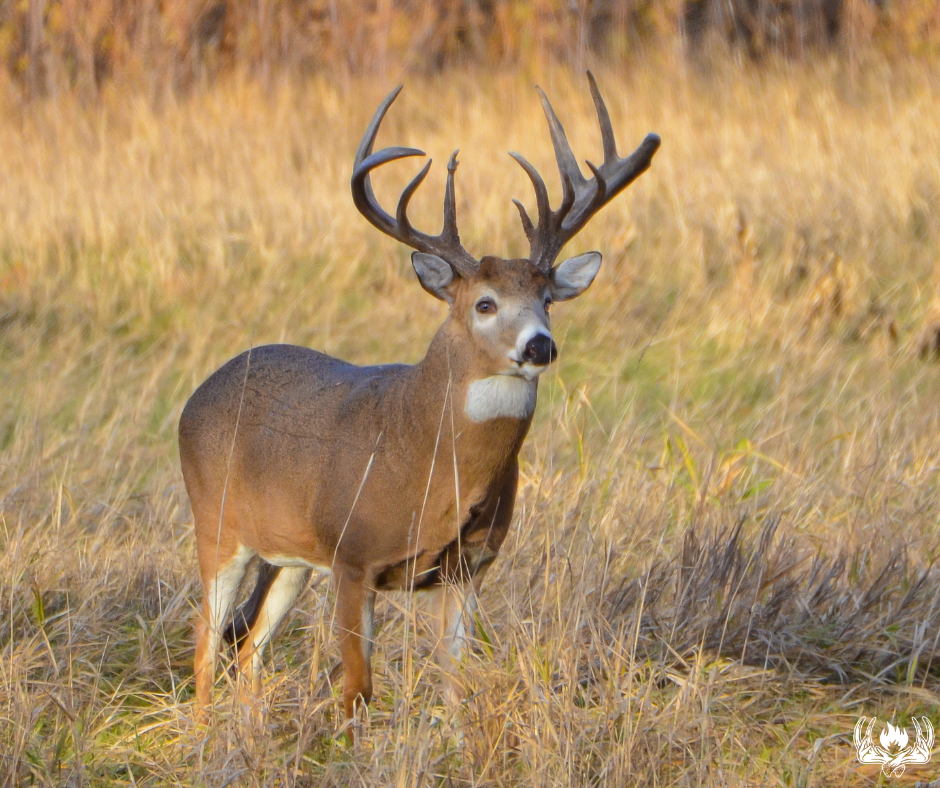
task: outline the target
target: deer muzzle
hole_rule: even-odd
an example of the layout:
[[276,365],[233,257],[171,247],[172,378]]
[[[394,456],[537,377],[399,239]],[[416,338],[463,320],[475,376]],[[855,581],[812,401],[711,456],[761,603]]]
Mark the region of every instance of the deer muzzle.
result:
[[523,361],[538,366],[546,366],[554,361],[557,357],[557,348],[551,337],[542,333],[537,333],[526,342],[522,354]]

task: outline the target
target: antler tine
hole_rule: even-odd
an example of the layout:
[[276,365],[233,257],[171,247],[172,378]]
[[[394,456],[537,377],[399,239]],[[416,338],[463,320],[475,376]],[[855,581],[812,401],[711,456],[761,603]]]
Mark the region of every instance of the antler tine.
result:
[[357,169],[359,166],[372,152],[377,133],[383,119],[389,108],[403,89],[403,85],[397,85],[386,97],[378,107],[359,145],[354,162],[354,169]]
[[599,90],[593,74],[588,69],[587,76],[601,131],[604,153],[604,162],[617,161],[618,157],[615,138],[608,110]]
[[534,240],[535,228],[522,203],[516,199],[512,199],[512,201],[519,211],[524,231],[528,240],[530,241],[530,245]]
[[424,166],[405,188],[400,196],[396,212],[396,219],[399,225],[407,235],[414,231],[407,216],[407,208],[411,198],[417,189],[424,180],[430,169],[433,160],[429,159]]
[[619,158],[609,113],[592,74],[588,70],[587,75],[603,140],[604,160],[600,167],[586,162],[594,177],[589,180],[583,176],[568,142],[562,126],[543,91],[538,90],[548,123],[556,158],[563,183],[563,194],[561,206],[552,212],[544,182],[535,169],[523,158],[516,153],[511,154],[523,167],[535,187],[538,210],[538,225],[534,226],[520,203],[515,201],[522,218],[523,227],[530,244],[530,261],[546,273],[550,270],[557,255],[565,244],[589,221],[591,217],[649,167],[653,156],[660,146],[660,138],[650,133],[631,155],[623,159]]
[[584,177],[578,165],[563,128],[547,97],[541,87],[536,86],[547,119],[559,170],[562,176],[567,175],[576,191],[587,186],[589,182]]
[[428,174],[431,164],[430,159],[403,190],[398,203],[395,218],[388,214],[376,200],[371,182],[371,171],[384,164],[402,158],[426,155],[421,150],[403,147],[391,147],[372,153],[378,130],[385,115],[401,90],[401,85],[389,93],[377,109],[357,149],[351,181],[351,187],[354,204],[366,219],[384,233],[419,251],[432,253],[446,260],[460,275],[471,276],[479,269],[479,262],[461,246],[457,229],[454,181],[454,173],[457,167],[456,152],[450,157],[444,203],[444,225],[440,235],[432,236],[414,229],[407,217],[407,209],[413,195]]
[[383,232],[400,240],[395,219],[384,210],[375,198],[371,183],[370,174],[374,168],[398,159],[426,155],[421,150],[408,148],[394,147],[384,149],[368,156],[354,169],[351,182],[354,203],[359,211],[375,226]]
[[[545,218],[550,216],[551,212],[549,198],[546,186],[542,178],[534,166],[518,153],[510,152],[510,156],[521,166],[528,176],[533,185],[536,196],[537,207],[539,220],[539,227],[541,227]],[[515,201],[517,205],[521,208],[521,204]]]
[[459,243],[459,234],[456,222],[456,210],[454,177],[458,165],[457,156],[459,151],[455,150],[448,161],[447,168],[448,173],[446,181],[442,229],[441,236],[446,239]]

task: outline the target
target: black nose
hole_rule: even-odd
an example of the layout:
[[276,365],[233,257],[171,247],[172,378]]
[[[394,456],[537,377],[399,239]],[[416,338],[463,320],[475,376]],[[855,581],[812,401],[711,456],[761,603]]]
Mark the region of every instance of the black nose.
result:
[[538,366],[544,366],[554,361],[557,357],[557,348],[551,337],[543,334],[537,334],[528,341],[522,354],[523,360]]

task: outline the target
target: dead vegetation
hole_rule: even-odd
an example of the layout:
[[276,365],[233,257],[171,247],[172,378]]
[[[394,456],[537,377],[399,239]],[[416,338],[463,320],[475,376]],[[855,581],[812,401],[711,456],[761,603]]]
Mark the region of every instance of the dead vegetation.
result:
[[843,684],[879,681],[925,685],[940,673],[940,628],[938,624],[940,593],[937,569],[909,559],[904,546],[887,552],[878,544],[832,556],[810,550],[796,538],[777,539],[779,520],[771,517],[750,539],[743,537],[744,517],[736,525],[702,534],[691,526],[683,536],[681,552],[669,562],[648,568],[643,576],[607,594],[605,617],[614,623],[626,617],[630,631],[637,631],[637,645],[645,657],[665,666],[685,669],[696,651],[719,654],[740,662]]
[[[757,73],[730,62],[708,77],[665,55],[659,64],[597,73],[625,142],[657,130],[665,141],[652,170],[590,227],[571,253],[600,248],[606,261],[589,296],[554,312],[561,362],[541,386],[537,420],[524,452],[517,522],[483,589],[480,638],[463,674],[469,700],[456,715],[437,696],[427,621],[420,601],[388,594],[377,611],[376,706],[355,751],[341,743],[331,603],[321,587],[308,594],[270,655],[263,729],[225,706],[209,732],[191,726],[191,607],[198,600],[191,523],[176,459],[175,425],[185,398],[208,372],[245,347],[277,340],[306,344],[360,363],[415,360],[444,313],[411,279],[405,251],[365,227],[349,199],[349,169],[356,142],[385,87],[371,79],[287,81],[272,89],[239,77],[158,105],[126,96],[89,106],[67,96],[25,107],[0,119],[0,377],[0,785],[144,785],[874,785],[878,774],[858,768],[849,735],[862,713],[904,724],[914,713],[935,719],[938,697],[937,524],[940,513],[940,380],[920,341],[933,327],[940,206],[940,85],[928,70],[885,63],[871,77],[838,64],[782,65]],[[529,76],[475,72],[409,80],[388,139],[425,143],[436,160],[427,194],[440,195],[447,154],[462,149],[457,192],[464,244],[475,252],[521,253],[525,243],[509,198],[530,200],[527,182],[504,154],[517,149],[549,173],[553,155]],[[577,150],[600,150],[579,76],[551,69],[539,75]],[[375,184],[386,202],[412,174],[404,165]],[[414,224],[431,230],[440,205],[418,194]]]

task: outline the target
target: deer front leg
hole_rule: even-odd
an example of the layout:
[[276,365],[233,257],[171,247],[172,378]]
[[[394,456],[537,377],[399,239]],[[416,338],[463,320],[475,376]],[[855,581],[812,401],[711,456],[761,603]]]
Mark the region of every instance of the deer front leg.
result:
[[366,587],[362,574],[345,571],[336,573],[336,614],[340,645],[344,669],[344,710],[347,719],[354,718],[357,707],[367,706],[372,698],[371,662],[373,618],[375,591]]
[[439,635],[435,650],[435,658],[445,675],[444,682],[444,698],[450,703],[460,702],[461,690],[457,677],[458,669],[475,630],[476,592],[472,582],[463,585],[445,584],[434,590],[433,605],[439,623]]

